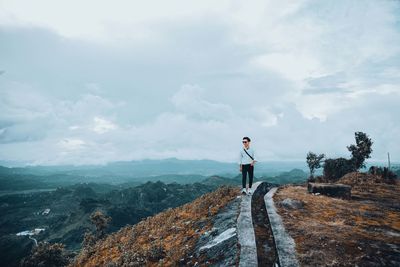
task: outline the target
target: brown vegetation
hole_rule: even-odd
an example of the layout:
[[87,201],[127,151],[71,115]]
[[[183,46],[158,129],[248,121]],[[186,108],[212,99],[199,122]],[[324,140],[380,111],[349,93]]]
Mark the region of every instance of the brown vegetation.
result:
[[127,226],[99,241],[95,245],[83,249],[71,266],[170,266],[194,260],[191,253],[200,235],[212,227],[212,217],[223,207],[237,196],[239,192],[237,188],[227,187],[222,187],[215,191],[202,196],[192,202],[177,208],[167,210],[154,216],[149,217],[133,226]]
[[[343,177],[337,182],[352,185],[352,198],[347,200],[332,198],[327,196],[310,194],[305,186],[288,186],[280,188],[274,198],[279,212],[290,235],[295,239],[297,252],[300,263],[304,266],[398,266],[400,261],[400,186],[398,182],[391,184],[382,183],[382,177],[354,172]],[[304,204],[302,208],[296,209],[289,209],[279,204],[286,198],[297,200]]]

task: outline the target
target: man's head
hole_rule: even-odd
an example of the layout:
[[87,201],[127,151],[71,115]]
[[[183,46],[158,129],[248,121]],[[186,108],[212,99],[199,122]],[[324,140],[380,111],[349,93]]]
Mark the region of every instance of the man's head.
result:
[[251,141],[249,137],[246,136],[245,138],[244,136],[242,142],[245,148],[248,148],[250,144],[250,140]]

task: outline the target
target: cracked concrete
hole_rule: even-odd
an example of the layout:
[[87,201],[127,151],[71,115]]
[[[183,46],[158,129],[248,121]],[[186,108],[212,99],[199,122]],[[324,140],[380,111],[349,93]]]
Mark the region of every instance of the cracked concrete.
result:
[[278,256],[280,265],[282,267],[292,267],[299,266],[296,256],[295,243],[293,239],[286,231],[284,227],[283,222],[281,218],[277,212],[274,203],[273,196],[278,188],[274,187],[264,196],[264,199],[274,238]]
[[[240,251],[239,266],[258,266],[257,254],[257,250],[251,212],[251,202],[252,196],[247,195],[243,195],[240,208],[240,213],[237,220],[237,231],[238,239],[240,246]],[[257,182],[252,185],[252,191],[255,192],[257,188],[262,182]]]

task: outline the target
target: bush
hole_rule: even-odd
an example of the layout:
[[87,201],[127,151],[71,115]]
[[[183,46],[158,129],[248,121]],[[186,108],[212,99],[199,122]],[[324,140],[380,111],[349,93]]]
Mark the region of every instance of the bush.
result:
[[323,171],[325,179],[329,181],[335,182],[336,181],[346,174],[351,172],[356,171],[353,161],[348,159],[342,158],[338,158],[334,159],[326,159],[324,165]]
[[[330,182],[335,182],[343,176],[348,173],[356,171],[365,166],[364,162],[368,157],[369,159],[372,152],[372,142],[368,135],[362,132],[355,132],[355,136],[356,144],[349,145],[347,148],[351,153],[352,155],[351,159],[342,158],[330,159],[326,159],[324,163],[323,169],[324,179]],[[314,158],[316,156],[314,153]]]
[[381,176],[384,181],[384,182],[392,184],[395,183],[396,177],[397,179],[397,174],[390,170],[386,167],[371,166],[368,171],[371,174],[377,175]]
[[96,232],[95,234],[98,239],[104,238],[105,232],[111,220],[111,217],[108,216],[104,214],[100,211],[96,211],[92,213],[90,217],[92,223],[96,228]]

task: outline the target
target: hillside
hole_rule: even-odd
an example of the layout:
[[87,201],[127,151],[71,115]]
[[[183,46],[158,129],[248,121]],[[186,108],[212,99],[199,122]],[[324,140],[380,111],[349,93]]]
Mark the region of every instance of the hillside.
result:
[[[398,181],[394,184],[386,184],[379,176],[355,172],[346,175],[337,182],[352,185],[352,198],[348,200],[308,193],[305,185],[296,184],[279,186],[273,198],[278,213],[283,220],[283,226],[295,242],[295,253],[300,266],[398,266],[400,261],[400,185]],[[215,224],[216,218],[223,218],[222,222],[234,220],[239,212],[238,206],[231,204],[239,201],[242,205],[247,199],[238,197],[238,187],[221,187],[216,191],[206,194],[192,202],[150,217],[134,226],[128,226],[99,242],[93,247],[83,250],[72,266],[92,266],[108,264],[112,266],[206,266],[210,265],[221,266],[237,266],[240,259],[238,255],[240,248],[239,240],[232,238],[221,247],[199,253],[199,243],[205,234],[218,227]],[[261,181],[261,185],[253,194],[251,206],[255,239],[254,245],[259,266],[274,266],[276,242],[281,236],[272,236],[270,221],[266,215],[263,197],[272,185]],[[221,216],[221,213],[229,210],[236,215],[229,217]],[[213,235],[216,241],[222,235],[221,232]],[[240,232],[238,226],[233,223],[231,227],[236,227],[236,231]],[[211,252],[218,251],[222,251],[217,256]]]
[[[252,196],[239,194],[239,176],[233,179],[219,176],[211,176],[199,183],[181,185],[174,183],[170,184],[148,182],[136,187],[108,191],[102,186],[77,185],[73,187],[60,189],[55,192],[65,197],[61,203],[70,203],[69,208],[74,210],[72,203],[79,201],[79,214],[70,209],[71,217],[59,217],[59,225],[53,214],[51,226],[38,239],[69,244],[73,237],[81,243],[84,230],[94,229],[87,218],[94,210],[101,210],[112,218],[106,235],[92,236],[76,257],[68,257],[70,267],[89,266],[236,266],[240,263],[246,266],[274,266],[281,264],[291,258],[290,262],[304,266],[397,266],[400,262],[400,193],[398,180],[383,180],[381,176],[357,172],[347,174],[337,182],[352,186],[352,199],[341,199],[308,193],[306,186],[299,183],[302,178],[301,169],[286,173],[297,183],[281,186],[260,180],[254,183]],[[56,216],[58,202],[51,201],[52,192],[31,195],[37,197],[43,195],[36,204],[51,202]],[[79,230],[64,240],[53,238],[66,231],[60,229]],[[10,249],[9,242],[4,241],[3,248]],[[71,218],[79,218],[84,221],[74,222]],[[53,229],[59,229],[59,233],[52,233]]]
[[[71,266],[153,266],[157,266],[160,262],[165,266],[175,265],[180,262],[182,265],[200,263],[204,261],[204,256],[200,253],[196,253],[196,248],[201,236],[212,230],[214,223],[215,216],[229,203],[236,199],[239,191],[238,188],[226,187],[222,187],[215,191],[204,195],[192,202],[176,208],[167,210],[151,217],[149,217],[133,226],[127,226],[115,233],[108,236],[105,240],[101,240],[92,247],[84,248],[75,261]],[[210,261],[210,257],[205,258]],[[218,257],[213,260],[217,261]],[[236,215],[232,217],[236,219]]]
[[277,204],[279,213],[283,218],[285,227],[296,242],[296,249],[298,258],[302,266],[400,266],[400,184],[385,184],[380,176],[355,172],[346,175],[337,182],[352,185],[352,198],[348,200],[333,198],[321,195],[308,194],[306,186],[285,186],[280,188],[273,199]]
[[[166,184],[159,182],[148,182],[138,186],[119,189],[109,185],[93,184],[81,184],[65,187],[60,187],[53,191],[8,195],[0,196],[0,211],[2,215],[0,219],[0,254],[4,255],[1,261],[8,266],[17,266],[16,262],[28,254],[34,243],[26,236],[16,236],[16,233],[36,228],[42,228],[46,230],[35,237],[38,241],[57,242],[63,243],[67,249],[75,251],[80,249],[85,231],[91,231],[95,228],[91,223],[89,217],[94,210],[100,210],[112,217],[107,233],[114,232],[127,225],[135,224],[144,218],[158,213],[166,209],[183,205],[208,192],[213,190],[217,187],[211,184],[207,185],[198,183],[181,185],[176,183]],[[43,216],[42,212],[46,209],[50,209],[49,214]]]

